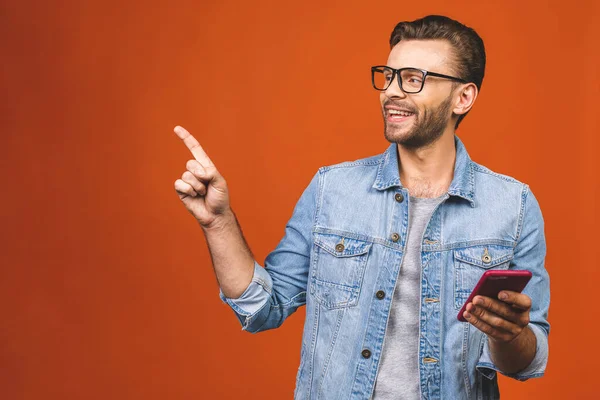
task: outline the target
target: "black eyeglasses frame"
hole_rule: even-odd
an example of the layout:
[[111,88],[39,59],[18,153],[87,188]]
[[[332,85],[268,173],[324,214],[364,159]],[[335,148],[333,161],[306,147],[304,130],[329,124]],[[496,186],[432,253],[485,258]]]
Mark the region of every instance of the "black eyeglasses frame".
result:
[[[468,83],[468,82],[460,78],[438,73],[425,70],[420,68],[412,67],[408,67],[397,69],[392,68],[388,66],[383,65],[371,66],[371,75],[372,85],[374,89],[380,91],[386,91],[393,82],[396,77],[398,77],[397,81],[400,88],[404,93],[411,94],[416,94],[421,92],[425,84],[427,76],[432,76],[451,80],[456,81],[462,83]],[[418,91],[414,92],[407,91],[402,87],[402,83],[400,77],[400,73],[405,70],[417,70],[423,73],[423,79],[421,83],[421,87]],[[376,87],[375,82],[375,73],[377,69],[387,69],[392,71],[392,76],[390,82],[385,89],[380,89]]]

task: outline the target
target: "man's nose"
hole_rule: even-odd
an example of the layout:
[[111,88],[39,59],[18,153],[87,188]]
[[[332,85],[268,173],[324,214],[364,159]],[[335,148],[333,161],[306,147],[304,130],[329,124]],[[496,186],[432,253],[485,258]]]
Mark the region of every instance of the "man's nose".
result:
[[403,92],[400,87],[400,78],[396,73],[396,75],[388,87],[385,91],[386,96],[390,98],[405,98],[407,94]]

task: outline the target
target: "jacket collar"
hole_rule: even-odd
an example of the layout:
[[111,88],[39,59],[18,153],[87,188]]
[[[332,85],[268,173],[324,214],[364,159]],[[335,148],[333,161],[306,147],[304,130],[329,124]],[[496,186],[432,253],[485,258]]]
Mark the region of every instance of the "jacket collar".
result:
[[[474,206],[474,176],[472,162],[461,140],[455,135],[456,158],[454,168],[454,176],[448,191],[448,195],[460,197],[467,200]],[[399,167],[397,145],[393,142],[383,154],[380,160],[375,181],[372,187],[378,190],[385,190],[394,187],[398,187],[403,188],[399,175]]]

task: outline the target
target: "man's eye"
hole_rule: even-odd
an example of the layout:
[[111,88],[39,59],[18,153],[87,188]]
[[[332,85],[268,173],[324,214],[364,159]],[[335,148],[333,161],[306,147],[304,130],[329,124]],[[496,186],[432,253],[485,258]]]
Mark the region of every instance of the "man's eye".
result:
[[409,77],[407,80],[407,82],[412,83],[421,83],[421,79],[417,77]]

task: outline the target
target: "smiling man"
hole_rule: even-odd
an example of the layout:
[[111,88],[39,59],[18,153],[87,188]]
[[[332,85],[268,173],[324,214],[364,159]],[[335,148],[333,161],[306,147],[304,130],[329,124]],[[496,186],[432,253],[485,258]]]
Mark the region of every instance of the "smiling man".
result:
[[[391,35],[387,64],[370,68],[373,87],[379,91],[385,137],[391,144],[384,154],[320,169],[302,195],[286,228],[285,236],[261,267],[253,258],[229,204],[228,186],[195,138],[180,126],[174,130],[195,156],[175,186],[178,196],[204,229],[223,300],[230,305],[246,331],[257,332],[277,327],[300,306],[307,306],[295,397],[303,399],[498,399],[497,371],[519,380],[542,376],[547,362],[548,338],[549,277],[544,267],[545,245],[542,217],[538,203],[527,185],[472,162],[455,131],[476,100],[484,77],[485,57],[483,42],[474,30],[443,16],[429,16],[418,20],[398,23]],[[478,296],[466,307],[464,323],[456,316],[485,270],[529,270],[533,276],[523,293],[501,291],[497,298]]]

